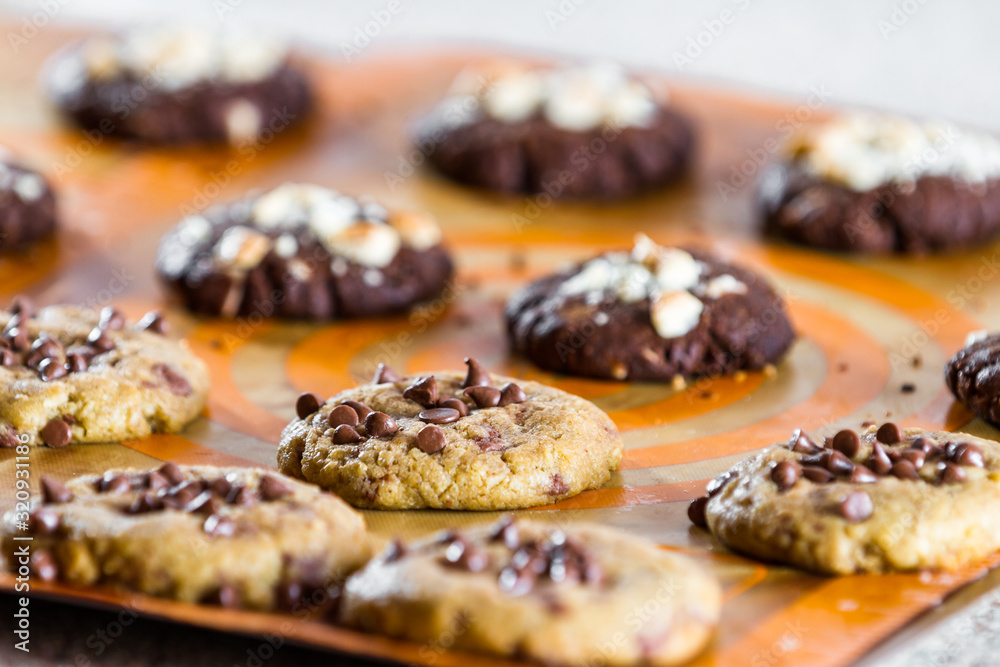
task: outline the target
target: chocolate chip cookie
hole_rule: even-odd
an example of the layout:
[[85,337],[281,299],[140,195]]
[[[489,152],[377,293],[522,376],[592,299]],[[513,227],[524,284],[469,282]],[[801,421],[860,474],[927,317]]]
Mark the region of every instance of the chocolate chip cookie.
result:
[[286,183],[273,190],[187,217],[161,240],[156,261],[157,273],[170,293],[191,311],[212,315],[315,319],[337,319],[379,315],[399,311],[440,294],[452,276],[453,266],[435,219],[426,213],[399,210],[391,212],[370,200],[357,199],[317,185]]
[[540,279],[515,293],[506,304],[507,330],[512,347],[543,368],[559,372],[620,380],[664,380],[729,374],[742,369],[759,369],[780,359],[796,339],[782,300],[761,276],[705,252],[660,246],[640,233],[631,252],[611,252],[574,267],[568,271]]
[[223,141],[237,146],[271,136],[304,117],[310,102],[310,90],[302,74],[289,62],[287,46],[267,36],[230,30],[215,32],[206,29],[159,26],[112,36],[94,36],[61,52],[48,64],[45,79],[46,88],[55,105],[88,132],[126,137],[161,144]]
[[0,251],[15,250],[52,233],[56,227],[57,221],[55,196],[48,182],[42,175],[19,164],[9,152],[0,147]]
[[417,126],[416,141],[436,169],[457,182],[504,192],[542,193],[553,198],[586,199],[618,199],[666,185],[684,173],[693,151],[693,132],[687,120],[667,106],[664,94],[657,98],[645,84],[612,65],[539,69],[506,62],[493,62],[474,67],[460,74],[445,100]]
[[676,665],[688,661],[707,645],[720,618],[721,594],[717,581],[685,557],[658,549],[651,544],[607,528],[587,524],[555,525],[507,518],[498,523],[461,532],[450,531],[412,544],[395,543],[347,581],[341,603],[342,621],[354,627],[436,646],[444,638],[454,638],[454,648],[491,653],[553,665]]
[[151,312],[135,323],[129,323],[119,311],[109,305],[98,313],[74,306],[50,306],[35,313],[31,302],[19,296],[9,308],[0,312],[3,328],[0,337],[0,447],[13,447],[20,444],[62,447],[70,443],[116,442],[144,437],[154,432],[177,432],[197,416],[205,406],[209,384],[207,367],[183,345],[166,337],[166,322],[158,312]]
[[883,572],[956,568],[974,562],[1000,550],[1000,443],[960,433],[926,431],[887,423],[860,433],[844,429],[820,445],[798,429],[787,443],[779,444],[745,460],[709,484],[706,496],[695,500],[688,510],[691,520],[737,551],[765,560],[785,563],[821,573],[844,575],[859,572]]
[[[34,578],[84,585],[107,585],[173,599],[256,609],[297,609],[318,592],[330,599],[328,592],[369,559],[370,547],[363,518],[339,499],[314,487],[260,470],[203,466],[185,467],[167,463],[151,471],[111,470],[102,475],[81,476],[64,485],[47,477],[42,479],[43,502],[34,504],[26,518],[16,510],[5,517],[2,540],[8,568],[17,571],[19,546],[30,544],[29,570]],[[17,529],[17,522],[26,521],[28,530]],[[14,540],[27,534],[32,542]]]
[[796,134],[789,144],[787,161],[770,169],[762,180],[761,193],[766,229],[797,243],[834,250],[863,253],[905,253],[920,254],[976,245],[1000,232],[1000,142],[995,137],[946,124],[920,123],[901,117],[849,113]]
[[946,383],[958,401],[962,402],[977,416],[995,425],[1000,425],[1000,334],[988,334],[984,332],[979,332],[970,336],[965,348],[956,353],[947,364],[945,371]]
[[302,394],[296,406],[298,418],[284,430],[278,454],[278,467],[283,473],[309,481],[337,494],[356,507],[376,509],[430,509],[506,510],[548,504],[605,484],[620,462],[624,443],[610,417],[586,400],[535,382],[490,375],[476,360],[467,358],[468,373],[445,372],[402,378],[381,365],[373,382],[340,393],[325,401],[312,394]]

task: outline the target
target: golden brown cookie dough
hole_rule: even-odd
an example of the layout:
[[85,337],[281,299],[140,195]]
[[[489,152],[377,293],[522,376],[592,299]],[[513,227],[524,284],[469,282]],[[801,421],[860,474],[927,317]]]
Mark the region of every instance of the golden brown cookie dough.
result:
[[285,429],[278,454],[279,469],[286,474],[309,481],[334,492],[356,507],[379,509],[410,509],[427,508],[493,510],[513,509],[548,504],[605,484],[620,462],[624,445],[615,425],[605,413],[586,400],[536,382],[489,375],[472,359],[469,373],[445,372],[400,379],[380,371],[381,381],[341,392],[325,402],[309,393],[299,398],[299,417]]
[[338,584],[367,560],[371,552],[363,517],[337,498],[308,485],[261,470],[204,466],[184,467],[169,463],[151,471],[119,470],[76,478],[65,486],[43,477],[43,502],[35,506],[27,519],[28,531],[18,531],[14,512],[7,515],[1,536],[7,558],[22,544],[13,538],[31,533],[31,576],[84,585],[108,585],[189,602],[205,602],[256,609],[295,608],[304,598]]
[[0,323],[4,323],[0,343],[0,446],[11,447],[21,444],[61,447],[71,443],[114,442],[145,437],[155,432],[178,432],[201,412],[207,400],[209,381],[206,365],[183,345],[164,336],[166,322],[154,311],[133,325],[111,306],[98,313],[73,306],[50,306],[35,314],[29,302],[19,297],[7,311],[0,311]]
[[844,429],[820,446],[798,430],[787,444],[777,444],[743,461],[708,485],[708,495],[693,502],[688,512],[693,522],[710,530],[719,540],[736,550],[763,560],[786,563],[821,573],[840,574],[958,568],[1000,550],[1000,443],[965,434],[906,428],[887,423],[860,433]]
[[347,581],[341,603],[341,621],[357,628],[430,644],[453,638],[453,648],[491,653],[556,665],[675,665],[685,662],[705,648],[720,618],[721,594],[718,582],[689,560],[608,528],[583,524],[557,526],[540,522],[506,519],[493,526],[475,528],[462,533],[449,532],[409,545],[395,543]]

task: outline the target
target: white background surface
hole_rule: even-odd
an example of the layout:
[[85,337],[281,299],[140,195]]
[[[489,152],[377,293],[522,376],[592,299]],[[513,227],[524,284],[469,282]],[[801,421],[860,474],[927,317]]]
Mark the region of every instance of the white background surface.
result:
[[[811,86],[826,85],[838,104],[857,104],[946,118],[1000,131],[1000,2],[965,0],[706,0],[702,1],[520,0],[40,0],[0,0],[0,12],[33,15],[43,21],[104,26],[163,20],[242,24],[266,28],[325,50],[342,60],[345,45],[379,13],[391,17],[386,26],[368,25],[375,35],[360,57],[412,43],[495,43],[575,55],[610,57],[631,65],[657,69],[686,78],[697,78],[803,98]],[[700,39],[705,46],[681,67],[675,57]],[[0,57],[10,57],[10,46],[4,43]],[[716,35],[712,35],[705,23],[715,21]],[[720,23],[725,10],[730,23]]]

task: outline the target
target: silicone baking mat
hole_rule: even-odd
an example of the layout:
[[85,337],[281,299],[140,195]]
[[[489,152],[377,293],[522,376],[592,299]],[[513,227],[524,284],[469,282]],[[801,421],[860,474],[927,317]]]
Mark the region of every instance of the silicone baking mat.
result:
[[[773,102],[678,82],[670,88],[674,104],[697,123],[698,161],[687,181],[669,191],[613,205],[555,204],[543,197],[501,197],[452,185],[420,166],[424,158],[406,140],[413,116],[433,105],[461,66],[482,53],[415,50],[373,57],[347,67],[309,58],[305,64],[318,90],[318,111],[306,122],[243,149],[143,149],[62,126],[37,90],[36,78],[43,59],[72,35],[49,29],[26,45],[17,59],[0,62],[0,141],[52,176],[61,196],[62,232],[22,256],[0,258],[0,298],[27,291],[41,303],[68,301],[100,306],[112,300],[132,316],[164,305],[150,271],[158,237],[185,213],[289,180],[317,182],[352,194],[369,194],[391,206],[430,210],[438,217],[459,264],[458,277],[442,297],[403,316],[360,322],[320,324],[195,319],[176,309],[168,311],[175,335],[185,336],[212,369],[213,389],[206,415],[181,434],[128,443],[32,450],[30,460],[33,481],[45,474],[63,478],[116,466],[149,466],[161,461],[272,466],[280,429],[292,417],[294,400],[301,390],[328,395],[366,379],[379,360],[409,372],[461,367],[462,356],[475,355],[494,371],[541,380],[590,399],[610,413],[624,433],[626,451],[622,467],[606,487],[529,513],[552,521],[587,520],[610,524],[690,555],[715,571],[726,586],[726,605],[717,641],[695,665],[846,665],[964,584],[985,574],[992,562],[955,573],[823,578],[760,564],[727,553],[688,523],[685,508],[710,479],[739,459],[801,427],[822,435],[869,420],[998,434],[953,403],[942,382],[942,365],[972,330],[1000,325],[997,244],[963,254],[920,259],[839,257],[760,240],[754,224],[754,180],[789,128],[831,112],[837,100],[820,90],[806,102]],[[786,298],[800,339],[776,371],[698,381],[681,390],[666,384],[592,381],[545,374],[508,352],[501,321],[504,296],[526,280],[609,248],[629,246],[639,230],[664,243],[698,243],[763,271]],[[242,633],[276,632],[304,644],[418,664],[487,665],[502,661],[360,634],[293,617],[199,607],[106,590],[84,590],[38,583],[32,590],[66,600],[99,605],[128,605],[141,613]],[[493,521],[495,513],[365,512],[370,528],[380,538],[420,535],[443,527]],[[13,451],[0,451],[0,497],[9,505],[13,492]]]

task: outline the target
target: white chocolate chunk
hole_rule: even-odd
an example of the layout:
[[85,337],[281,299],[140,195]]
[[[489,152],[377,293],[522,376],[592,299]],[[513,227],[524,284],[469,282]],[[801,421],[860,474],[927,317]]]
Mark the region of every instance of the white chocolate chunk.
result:
[[217,262],[224,267],[246,271],[257,267],[271,249],[271,242],[268,236],[254,229],[244,226],[235,226],[226,230],[214,247],[214,256]]
[[723,274],[708,281],[704,286],[702,290],[706,297],[712,299],[717,299],[724,295],[733,294],[746,294],[748,290],[747,285],[733,276],[728,274]]
[[440,243],[442,236],[442,232],[435,219],[429,213],[410,211],[394,211],[389,216],[388,222],[399,232],[403,244],[419,251],[426,250]]
[[648,126],[656,111],[657,105],[648,88],[637,81],[631,81],[610,97],[608,101],[605,122],[610,125],[621,127],[633,126],[638,127]]
[[294,256],[298,251],[298,243],[295,237],[291,234],[283,234],[276,239],[274,246],[275,253],[280,257],[286,259]]
[[988,337],[989,333],[987,330],[976,330],[978,331],[973,331],[968,334],[965,341],[965,345],[968,346],[981,341]]
[[642,264],[654,274],[658,289],[662,291],[670,291],[690,289],[698,283],[702,272],[702,266],[689,252],[676,248],[661,246],[657,244],[644,234],[640,233],[635,236],[635,243],[632,253],[633,260]]
[[533,72],[525,72],[499,78],[492,85],[488,94],[483,97],[482,104],[486,112],[492,117],[505,122],[515,122],[523,120],[531,116],[537,109],[543,100],[545,92],[545,83],[542,77]]
[[36,201],[42,197],[45,191],[45,184],[43,180],[39,175],[31,173],[25,173],[17,177],[13,185],[13,190],[22,201],[27,202],[31,202]]
[[202,243],[208,240],[211,235],[212,226],[207,219],[199,215],[192,215],[183,219],[178,226],[178,238],[186,245],[193,245]]
[[400,234],[393,228],[383,223],[364,221],[344,228],[321,239],[329,252],[361,265],[380,268],[387,266],[397,254],[401,244]]
[[257,106],[248,100],[238,99],[229,104],[224,115],[224,120],[229,143],[236,144],[252,139],[260,133],[263,122],[263,118]]
[[664,292],[656,296],[651,303],[651,321],[656,332],[664,339],[670,339],[685,335],[694,329],[699,323],[704,307],[702,301],[687,291]]

